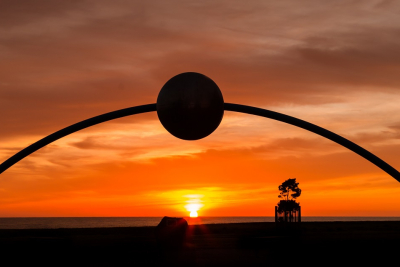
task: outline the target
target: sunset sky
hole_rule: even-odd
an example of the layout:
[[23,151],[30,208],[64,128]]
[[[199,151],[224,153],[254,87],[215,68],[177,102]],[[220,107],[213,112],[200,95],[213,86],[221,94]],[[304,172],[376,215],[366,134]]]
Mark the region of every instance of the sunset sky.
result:
[[[132,106],[155,103],[160,90],[166,81],[177,74],[190,71],[204,74],[213,79],[220,88],[226,102],[255,106],[287,114],[311,122],[345,137],[370,151],[400,171],[400,1],[324,1],[209,0],[195,1],[173,0],[144,1],[124,0],[109,1],[1,0],[0,7],[0,162],[41,138],[69,125],[100,114]],[[183,141],[172,136],[163,128],[155,112],[127,117],[88,128],[59,140],[27,157],[0,175],[0,217],[38,216],[188,216],[187,204],[198,204],[200,216],[273,216],[279,193],[278,186],[287,178],[296,178],[302,191],[300,201],[303,216],[400,216],[400,183],[380,169],[360,156],[329,140],[291,125],[259,117],[226,111],[220,126],[213,134],[199,141]]]

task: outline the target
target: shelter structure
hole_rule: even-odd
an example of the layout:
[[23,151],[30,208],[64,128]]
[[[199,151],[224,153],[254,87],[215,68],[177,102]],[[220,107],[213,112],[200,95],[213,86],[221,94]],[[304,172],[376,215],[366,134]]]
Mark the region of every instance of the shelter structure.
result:
[[156,236],[158,245],[165,248],[170,247],[176,248],[184,245],[186,239],[186,235],[188,227],[187,221],[183,218],[169,217],[165,216],[156,227]]
[[301,206],[296,207],[292,209],[288,208],[281,208],[281,209],[277,206],[275,206],[275,221],[277,224],[292,223],[300,223],[301,221]]

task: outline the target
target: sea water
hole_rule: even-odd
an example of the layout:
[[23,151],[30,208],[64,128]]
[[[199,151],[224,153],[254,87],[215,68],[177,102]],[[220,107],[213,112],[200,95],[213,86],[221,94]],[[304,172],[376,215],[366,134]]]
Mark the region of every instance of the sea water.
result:
[[[38,218],[34,217],[23,218],[17,217],[19,218],[0,218],[0,229],[47,229],[70,228],[93,228],[116,227],[132,227],[155,226],[161,221],[162,217],[42,217]],[[270,217],[209,217],[185,218],[190,225],[199,224],[213,224],[236,223],[265,222],[274,222],[274,217]],[[301,218],[303,222],[322,222],[345,221],[400,221],[400,217],[311,217],[305,216]]]

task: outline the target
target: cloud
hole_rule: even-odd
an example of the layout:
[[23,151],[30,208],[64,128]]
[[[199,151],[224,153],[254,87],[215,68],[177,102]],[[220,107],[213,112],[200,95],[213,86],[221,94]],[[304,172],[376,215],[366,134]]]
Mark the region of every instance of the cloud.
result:
[[[155,102],[160,89],[167,80],[180,72],[193,71],[204,73],[214,80],[222,90],[225,101],[267,108],[309,121],[341,135],[367,148],[397,168],[400,111],[398,70],[400,65],[399,3],[395,1],[327,1],[311,0],[304,2],[251,0],[246,2],[233,0],[191,2],[179,0],[167,1],[61,1],[39,0],[34,2],[5,0],[0,2],[0,159],[6,159],[17,151],[53,132],[84,119],[122,108]],[[17,191],[26,194],[26,199],[39,197],[52,190],[57,193],[47,195],[50,200],[63,190],[67,196],[76,189],[91,190],[101,198],[102,193],[110,197],[119,194],[126,195],[138,185],[129,182],[129,177],[138,171],[150,181],[139,182],[142,192],[166,178],[169,185],[158,190],[182,189],[185,180],[175,179],[199,169],[200,159],[207,165],[194,174],[197,180],[186,182],[197,189],[214,183],[216,174],[222,186],[241,183],[243,177],[266,177],[275,182],[293,173],[311,181],[322,179],[338,192],[335,183],[343,185],[348,177],[356,177],[380,177],[385,175],[369,163],[334,143],[289,125],[248,115],[226,112],[222,125],[211,136],[197,142],[185,142],[174,138],[164,131],[155,113],[120,119],[85,129],[36,152],[2,175],[6,192]],[[39,182],[29,189],[21,181]],[[121,184],[121,189],[114,186],[107,178]],[[236,165],[238,169],[226,171]]]

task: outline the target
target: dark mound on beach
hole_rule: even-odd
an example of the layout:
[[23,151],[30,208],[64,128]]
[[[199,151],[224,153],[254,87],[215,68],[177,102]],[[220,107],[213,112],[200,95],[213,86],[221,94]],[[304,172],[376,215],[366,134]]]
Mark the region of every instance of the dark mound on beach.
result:
[[155,227],[73,229],[48,229],[0,230],[0,246],[2,266],[126,266],[285,266],[296,266],[300,264],[306,266],[334,265],[341,266],[366,266],[398,263],[398,253],[400,241],[400,222],[303,222],[300,228],[276,228],[275,223],[249,223],[202,225],[192,225],[188,227],[186,240],[183,247],[177,248],[160,247],[157,243]]

